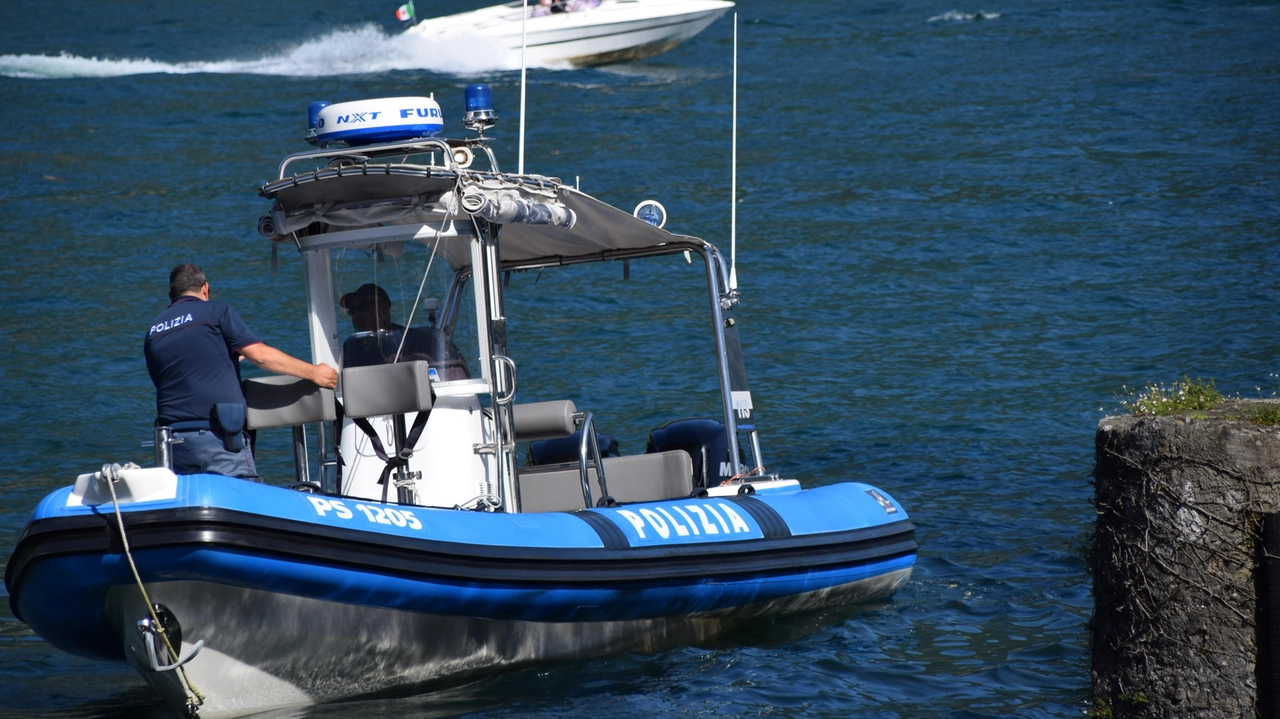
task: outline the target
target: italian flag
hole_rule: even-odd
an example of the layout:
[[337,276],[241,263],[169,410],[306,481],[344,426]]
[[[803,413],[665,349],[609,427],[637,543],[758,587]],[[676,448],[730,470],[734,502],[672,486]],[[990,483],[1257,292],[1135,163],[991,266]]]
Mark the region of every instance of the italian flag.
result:
[[415,14],[413,2],[411,1],[399,7],[396,11],[396,18],[402,22],[411,21],[415,18]]

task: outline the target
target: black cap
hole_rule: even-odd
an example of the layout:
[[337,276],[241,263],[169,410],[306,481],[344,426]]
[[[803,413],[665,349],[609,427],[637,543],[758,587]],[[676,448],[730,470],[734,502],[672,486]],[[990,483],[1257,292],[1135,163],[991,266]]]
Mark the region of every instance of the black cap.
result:
[[364,311],[373,309],[375,305],[380,308],[390,309],[390,302],[388,293],[376,284],[369,283],[361,286],[356,290],[342,296],[339,303],[342,308],[354,311]]

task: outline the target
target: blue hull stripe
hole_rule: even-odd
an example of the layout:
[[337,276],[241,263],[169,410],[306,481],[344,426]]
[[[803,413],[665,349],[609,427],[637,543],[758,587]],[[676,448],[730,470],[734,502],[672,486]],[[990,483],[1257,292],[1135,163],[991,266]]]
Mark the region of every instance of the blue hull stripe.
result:
[[[246,551],[217,548],[172,547],[135,552],[135,559],[147,583],[188,580],[204,581],[361,606],[378,607],[436,615],[543,622],[608,621],[675,616],[727,608],[841,586],[911,567],[915,557],[905,556],[858,566],[776,575],[694,578],[677,583],[636,582],[613,586],[579,587],[431,580],[381,574],[346,567],[304,563],[291,558],[270,557]],[[110,627],[105,612],[108,588],[136,592],[128,566],[122,555],[71,555],[43,561],[29,573],[18,603],[23,620],[51,644],[72,653],[111,659],[119,658],[121,642]]]
[[[575,584],[640,581],[658,582],[715,575],[802,571],[841,565],[863,564],[915,552],[914,525],[908,520],[856,530],[801,537],[605,548],[498,547],[397,537],[356,530],[322,528],[306,523],[214,508],[183,508],[127,513],[126,518],[131,545],[137,550],[175,546],[214,546],[254,550],[270,547],[269,553],[304,562],[319,562],[356,567],[375,572],[471,580]],[[13,596],[22,591],[25,573],[45,558],[70,554],[109,554],[121,551],[114,517],[106,514],[38,520],[29,526],[6,569],[6,582]],[[613,520],[601,516],[589,521],[599,524]],[[595,510],[565,517],[594,514]]]

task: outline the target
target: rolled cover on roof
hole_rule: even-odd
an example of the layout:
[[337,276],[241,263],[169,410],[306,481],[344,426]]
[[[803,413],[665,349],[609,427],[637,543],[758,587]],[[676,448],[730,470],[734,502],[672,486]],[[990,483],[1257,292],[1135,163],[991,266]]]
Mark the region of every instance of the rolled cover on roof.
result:
[[534,202],[523,198],[516,190],[490,190],[471,184],[463,190],[460,203],[463,210],[470,214],[478,216],[490,222],[502,224],[552,225],[571,230],[576,220],[575,214],[560,204]]

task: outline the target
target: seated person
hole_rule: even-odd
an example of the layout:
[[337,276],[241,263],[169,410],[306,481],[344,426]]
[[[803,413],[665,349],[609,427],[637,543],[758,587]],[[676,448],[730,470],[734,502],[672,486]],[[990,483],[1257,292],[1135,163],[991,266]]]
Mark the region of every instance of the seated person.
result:
[[343,343],[341,362],[343,366],[363,366],[390,363],[397,350],[404,327],[391,321],[391,307],[388,293],[377,285],[370,283],[361,286],[356,290],[341,297],[338,305],[348,312],[356,332]]
[[535,17],[544,16],[553,13],[561,13],[566,12],[563,0],[527,0],[527,5],[535,5],[530,16]]
[[436,381],[448,381],[470,378],[465,360],[452,341],[434,327],[414,327],[408,329],[392,321],[389,296],[380,286],[371,283],[363,285],[356,290],[341,297],[338,305],[347,310],[356,332],[344,342],[342,350],[342,365],[346,367],[365,366],[403,361],[424,360],[437,371]]
[[375,332],[381,330],[404,330],[403,326],[392,323],[390,299],[386,291],[376,284],[367,283],[350,293],[343,295],[339,302],[339,306],[347,310],[356,332]]

